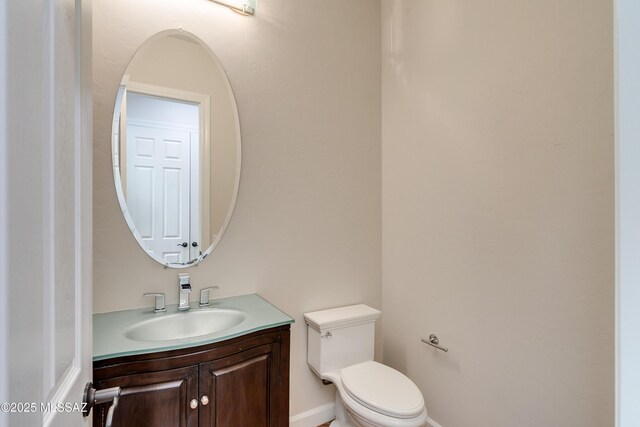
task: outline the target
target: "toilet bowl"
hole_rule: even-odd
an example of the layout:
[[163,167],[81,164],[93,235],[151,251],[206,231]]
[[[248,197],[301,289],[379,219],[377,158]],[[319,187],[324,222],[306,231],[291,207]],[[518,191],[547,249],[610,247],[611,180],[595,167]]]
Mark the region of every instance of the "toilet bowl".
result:
[[372,427],[419,427],[425,424],[427,417],[427,413],[421,393],[412,381],[398,371],[374,361],[368,361],[326,374],[326,379],[332,382],[336,387],[336,419],[330,427],[349,427],[353,426]]
[[362,304],[304,314],[308,327],[308,365],[321,378],[334,384],[336,388],[335,403],[335,419],[330,427],[418,427],[426,424],[427,412],[421,392],[409,378],[394,369],[373,360],[375,328],[375,321],[381,315],[379,311]]

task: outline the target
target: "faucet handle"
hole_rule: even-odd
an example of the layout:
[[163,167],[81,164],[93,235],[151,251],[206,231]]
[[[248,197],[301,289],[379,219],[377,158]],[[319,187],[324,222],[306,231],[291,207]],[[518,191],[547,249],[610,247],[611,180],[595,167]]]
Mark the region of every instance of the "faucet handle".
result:
[[189,274],[187,273],[180,273],[179,276],[179,287],[181,294],[184,293],[189,293],[193,290],[192,289],[190,282]]
[[210,305],[209,304],[209,295],[210,291],[214,290],[219,289],[219,286],[214,286],[206,288],[205,288],[200,291],[200,302],[199,304],[201,307]]
[[142,297],[147,297],[151,296],[155,297],[155,306],[154,311],[155,313],[162,312],[166,311],[165,302],[165,294],[163,293],[145,293]]

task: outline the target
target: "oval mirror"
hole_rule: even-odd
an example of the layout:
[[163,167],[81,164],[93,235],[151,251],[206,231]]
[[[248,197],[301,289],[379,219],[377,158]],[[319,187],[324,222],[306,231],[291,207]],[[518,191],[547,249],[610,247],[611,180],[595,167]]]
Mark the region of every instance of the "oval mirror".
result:
[[119,202],[127,224],[142,249],[155,260],[168,267],[182,268],[197,264],[211,253],[220,240],[231,218],[238,190],[241,160],[240,128],[235,99],[225,72],[214,54],[200,39],[185,31],[171,30],[154,35],[141,46],[126,69],[117,95],[112,130],[112,152],[114,181]]

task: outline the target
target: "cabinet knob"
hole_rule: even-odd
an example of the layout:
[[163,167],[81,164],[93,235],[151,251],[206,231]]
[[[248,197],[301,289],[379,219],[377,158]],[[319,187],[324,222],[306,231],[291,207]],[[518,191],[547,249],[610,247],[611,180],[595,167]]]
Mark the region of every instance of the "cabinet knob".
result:
[[209,403],[209,399],[208,396],[204,395],[203,395],[200,400],[203,406],[205,406]]
[[196,399],[192,399],[190,402],[190,408],[192,409],[196,409],[198,406],[198,401]]

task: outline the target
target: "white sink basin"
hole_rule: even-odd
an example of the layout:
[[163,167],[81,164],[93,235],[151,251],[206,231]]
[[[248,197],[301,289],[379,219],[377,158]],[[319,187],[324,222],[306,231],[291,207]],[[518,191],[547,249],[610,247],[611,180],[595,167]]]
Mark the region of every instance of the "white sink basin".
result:
[[204,309],[164,315],[136,323],[127,329],[125,333],[126,337],[136,341],[149,342],[168,341],[195,337],[217,333],[233,327],[244,321],[246,317],[241,311],[230,309]]

